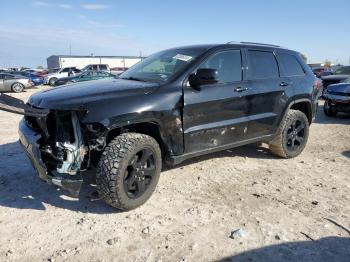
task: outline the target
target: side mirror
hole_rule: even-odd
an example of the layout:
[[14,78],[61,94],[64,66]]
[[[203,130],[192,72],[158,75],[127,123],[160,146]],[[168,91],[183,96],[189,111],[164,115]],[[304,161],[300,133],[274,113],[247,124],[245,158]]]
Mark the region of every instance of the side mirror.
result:
[[197,70],[195,74],[191,74],[189,78],[189,83],[191,87],[197,88],[203,85],[207,85],[214,84],[218,82],[216,69],[209,69],[201,68]]

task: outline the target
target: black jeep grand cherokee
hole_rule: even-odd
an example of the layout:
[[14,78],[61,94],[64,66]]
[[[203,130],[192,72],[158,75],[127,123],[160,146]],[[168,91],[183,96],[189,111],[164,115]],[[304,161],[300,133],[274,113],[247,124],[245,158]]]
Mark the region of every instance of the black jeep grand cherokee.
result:
[[163,160],[174,165],[192,157],[260,141],[269,143],[272,153],[285,158],[295,157],[302,152],[308,140],[309,126],[314,118],[321,89],[320,82],[296,52],[272,45],[241,42],[218,45],[201,45],[170,49],[150,56],[121,75],[119,79],[94,81],[72,84],[33,94],[27,104],[4,95],[0,96],[0,109],[25,115],[19,127],[20,140],[39,176],[43,179],[77,194],[81,187],[83,171],[96,166],[96,177],[99,194],[110,205],[125,210],[136,208],[148,200],[157,185]]

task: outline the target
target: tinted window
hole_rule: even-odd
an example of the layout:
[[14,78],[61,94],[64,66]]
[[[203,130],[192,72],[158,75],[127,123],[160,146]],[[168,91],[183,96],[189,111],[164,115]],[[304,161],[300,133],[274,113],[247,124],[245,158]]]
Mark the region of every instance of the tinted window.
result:
[[338,69],[333,73],[335,74],[350,74],[350,68],[349,66],[346,66],[342,67]]
[[239,50],[232,50],[230,51],[226,51],[215,54],[205,61],[199,68],[208,68],[217,70],[218,78],[218,83],[228,83],[232,82],[241,81],[242,79],[241,51]]
[[98,66],[97,65],[93,65],[92,68],[94,70],[98,70]]
[[[287,54],[282,54],[282,53],[277,55],[281,64],[283,68],[283,72],[281,72],[281,76],[298,76],[305,75],[305,73],[299,62],[297,60],[295,56]],[[318,71],[323,71],[322,67],[315,70]]]
[[69,72],[70,68],[65,68],[61,71],[64,72]]
[[100,66],[100,70],[107,70],[107,66],[105,65],[100,65],[99,68]]
[[258,51],[248,51],[250,67],[249,69],[251,73],[251,77],[254,79],[258,79],[277,78],[279,77],[278,71],[278,67],[277,62],[273,53],[272,52]]

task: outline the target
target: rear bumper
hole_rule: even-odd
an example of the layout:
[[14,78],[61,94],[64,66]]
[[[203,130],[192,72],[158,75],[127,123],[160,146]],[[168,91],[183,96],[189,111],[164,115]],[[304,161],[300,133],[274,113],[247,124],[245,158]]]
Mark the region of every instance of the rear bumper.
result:
[[64,174],[60,174],[53,176],[47,169],[42,159],[41,154],[39,141],[42,137],[42,136],[27,126],[27,125],[24,119],[22,119],[19,125],[19,138],[20,142],[25,152],[32,164],[38,176],[43,180],[51,184],[54,184],[70,192],[74,196],[78,196],[80,191],[81,186],[83,182],[81,175],[70,176]]

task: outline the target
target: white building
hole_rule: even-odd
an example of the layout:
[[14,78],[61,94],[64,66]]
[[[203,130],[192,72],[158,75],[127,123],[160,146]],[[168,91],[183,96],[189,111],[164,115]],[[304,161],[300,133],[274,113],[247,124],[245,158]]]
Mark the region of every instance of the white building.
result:
[[80,69],[90,64],[108,64],[110,68],[115,68],[126,69],[130,67],[138,62],[143,59],[143,57],[133,56],[92,56],[58,55],[53,55],[47,58],[47,65],[48,69],[56,68],[71,67],[76,67]]

